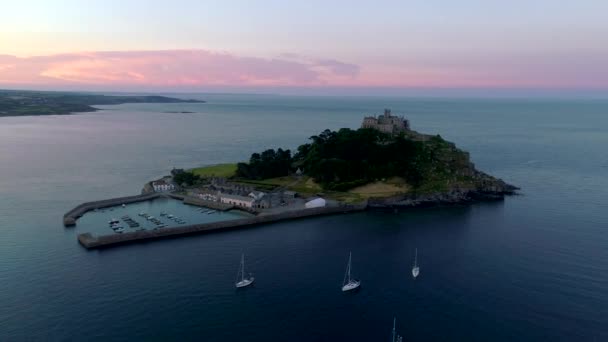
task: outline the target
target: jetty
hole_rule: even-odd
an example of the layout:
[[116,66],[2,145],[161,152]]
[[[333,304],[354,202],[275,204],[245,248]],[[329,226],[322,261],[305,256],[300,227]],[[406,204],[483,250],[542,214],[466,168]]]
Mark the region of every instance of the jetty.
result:
[[188,235],[222,231],[234,229],[240,229],[270,223],[316,216],[329,215],[362,211],[366,209],[366,205],[363,204],[359,205],[345,205],[304,209],[287,211],[275,214],[262,215],[241,219],[222,221],[184,226],[170,227],[148,230],[129,232],[121,234],[95,235],[88,233],[78,234],[78,242],[87,249],[91,249],[141,241],[174,237]]
[[65,226],[72,226],[76,225],[76,220],[82,216],[87,212],[93,210],[122,205],[123,204],[128,204],[155,199],[165,195],[158,193],[149,193],[151,194],[146,194],[131,196],[108,199],[83,203],[72,209],[65,214],[64,213],[63,222]]

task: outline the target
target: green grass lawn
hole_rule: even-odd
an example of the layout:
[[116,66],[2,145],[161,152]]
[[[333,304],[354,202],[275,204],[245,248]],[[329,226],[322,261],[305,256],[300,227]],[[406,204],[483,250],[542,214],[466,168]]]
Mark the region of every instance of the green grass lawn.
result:
[[196,175],[203,177],[224,177],[226,178],[234,176],[237,168],[237,163],[232,163],[230,164],[220,164],[208,166],[197,168],[190,170],[192,172]]

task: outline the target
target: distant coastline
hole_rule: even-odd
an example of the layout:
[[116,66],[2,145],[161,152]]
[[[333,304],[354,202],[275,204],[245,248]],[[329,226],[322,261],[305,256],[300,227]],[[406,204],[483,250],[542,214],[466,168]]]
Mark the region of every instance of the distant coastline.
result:
[[19,116],[60,115],[88,112],[94,112],[100,110],[93,105],[114,105],[130,103],[205,103],[205,101],[190,99],[182,99],[156,95],[117,96],[113,95],[89,94],[69,92],[53,92],[31,91],[9,90],[0,90],[0,117]]

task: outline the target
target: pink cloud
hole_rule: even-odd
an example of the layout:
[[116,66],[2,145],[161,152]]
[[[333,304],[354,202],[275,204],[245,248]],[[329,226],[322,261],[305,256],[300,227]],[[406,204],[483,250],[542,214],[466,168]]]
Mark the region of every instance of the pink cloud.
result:
[[275,58],[264,58],[241,56],[225,52],[216,52],[205,50],[162,50],[158,51],[118,51],[75,53],[28,57],[0,55],[0,86],[57,87],[106,87],[176,89],[180,88],[189,89],[220,87],[370,87],[477,87],[596,88],[601,89],[608,88],[608,70],[605,66],[605,59],[587,57],[584,63],[570,53],[555,54],[548,58],[541,56],[505,56],[490,58],[458,56],[448,57],[442,56],[412,57],[390,63],[361,66],[329,58],[319,58],[289,53],[283,54]]
[[253,57],[242,57],[227,53],[219,53],[203,50],[169,50],[167,51],[124,51],[79,53],[21,58],[12,56],[0,55],[0,82],[15,84],[56,84],[77,83],[98,85],[113,84],[122,85],[175,86],[186,85],[190,86],[237,85],[308,86],[330,84],[336,79],[353,78],[357,76],[358,66],[337,61],[315,63],[289,60],[280,58],[268,59]]

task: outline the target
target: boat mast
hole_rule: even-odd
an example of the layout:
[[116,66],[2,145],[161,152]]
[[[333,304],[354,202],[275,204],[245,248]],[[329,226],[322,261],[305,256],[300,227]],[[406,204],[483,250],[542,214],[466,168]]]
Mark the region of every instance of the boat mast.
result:
[[417,267],[417,247],[415,250],[415,260],[414,267]]
[[343,286],[349,283],[350,283],[350,276],[351,258],[351,254],[349,254],[349,259],[343,281]]
[[394,317],[394,321],[392,333],[392,342],[395,342],[396,334],[396,317]]
[[348,283],[352,282],[351,281],[351,266],[352,252],[349,252],[349,256],[348,269]]
[[244,266],[244,254],[242,254],[241,267],[241,276],[242,274],[241,281],[245,280],[244,279],[244,275],[245,271]]

